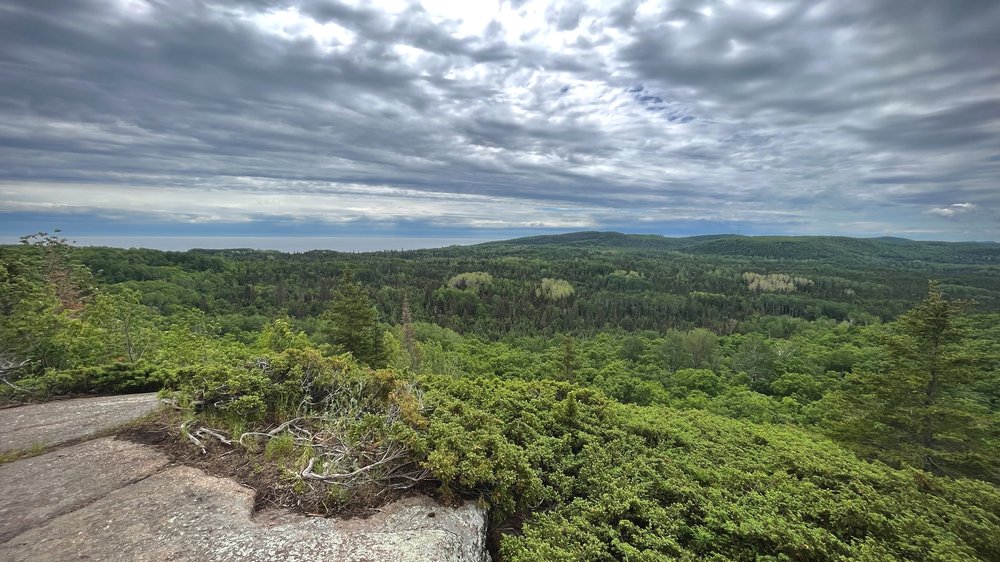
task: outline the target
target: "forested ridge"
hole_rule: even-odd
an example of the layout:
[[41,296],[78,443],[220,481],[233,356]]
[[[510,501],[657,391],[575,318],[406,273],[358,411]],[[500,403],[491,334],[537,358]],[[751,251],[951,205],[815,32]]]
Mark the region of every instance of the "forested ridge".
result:
[[710,236],[677,238],[587,232],[420,251],[360,253],[209,250],[170,252],[70,246],[60,235],[32,234],[21,245],[0,247],[0,353],[3,400],[17,402],[66,395],[157,390],[176,407],[177,439],[204,456],[237,454],[273,477],[272,500],[331,515],[416,487],[448,499],[474,497],[490,509],[495,554],[505,560],[999,560],[1000,547],[1000,244],[942,243],[880,238]]
[[[306,322],[324,312],[341,270],[350,266],[359,280],[372,289],[372,296],[384,322],[400,323],[403,297],[408,298],[415,319],[493,339],[509,336],[566,332],[592,333],[609,328],[634,330],[706,327],[720,333],[741,331],[758,316],[790,316],[808,319],[828,318],[863,323],[894,318],[923,295],[928,278],[937,279],[952,297],[977,300],[977,311],[1000,310],[1000,245],[993,243],[949,243],[817,237],[759,238],[728,236],[677,239],[612,233],[577,233],[431,250],[353,254],[319,251],[296,254],[247,250],[196,250],[185,252],[83,248],[74,252],[77,259],[91,270],[97,283],[122,284],[141,292],[145,303],[164,311],[176,306],[193,307],[215,316],[233,315],[233,324],[260,327],[265,319],[284,314]],[[750,287],[743,276],[746,272],[806,278],[809,282],[790,290]],[[574,292],[557,300],[537,293],[544,278],[566,280]],[[491,282],[471,287],[456,287],[448,280],[474,271],[490,274]]]

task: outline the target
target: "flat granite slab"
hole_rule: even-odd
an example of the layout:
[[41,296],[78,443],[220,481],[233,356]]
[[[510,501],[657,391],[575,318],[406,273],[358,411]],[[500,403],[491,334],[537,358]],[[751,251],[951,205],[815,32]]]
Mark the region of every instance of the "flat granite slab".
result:
[[102,438],[61,449],[38,456],[0,465],[0,543],[40,525],[56,517],[83,507],[122,487],[148,477],[166,467],[171,461],[157,449],[114,438]]
[[[102,437],[0,465],[0,561],[128,560],[151,561],[299,561],[316,560],[348,562],[486,562],[489,558],[485,543],[486,511],[471,501],[457,507],[443,507],[427,496],[413,496],[391,503],[368,518],[347,520],[314,518],[276,511],[254,514],[256,492],[228,478],[215,477],[195,468],[176,465],[158,448],[112,437]],[[0,450],[18,450],[36,445],[52,447],[119,426],[159,408],[154,394],[60,401],[0,410]]]
[[368,519],[341,520],[292,516],[287,524],[275,524],[274,520],[259,523],[253,519],[254,492],[228,479],[213,477],[191,467],[175,466],[114,491],[77,510],[59,516],[0,544],[0,559],[7,561],[105,560],[154,561],[252,561],[431,562],[483,562],[488,559],[485,546],[486,513],[472,501],[456,508],[443,508],[427,497],[416,496],[393,502]]
[[37,446],[46,448],[76,440],[108,430],[143,416],[156,410],[160,405],[154,393],[62,400],[39,404],[0,409],[0,452],[30,449]]

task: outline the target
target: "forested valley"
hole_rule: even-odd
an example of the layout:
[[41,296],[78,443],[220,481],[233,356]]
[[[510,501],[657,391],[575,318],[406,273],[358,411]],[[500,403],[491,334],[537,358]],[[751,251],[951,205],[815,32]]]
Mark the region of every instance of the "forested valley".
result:
[[501,560],[1000,560],[1000,244],[946,243],[880,238],[702,236],[679,238],[588,232],[428,250],[363,253],[196,250],[181,252],[72,246],[58,233],[25,236],[21,245],[0,248],[0,401],[16,403],[79,395],[157,391],[174,406],[176,438],[198,456],[235,455],[271,480],[270,501],[333,516],[418,488],[446,501],[473,497],[489,508],[494,554]]

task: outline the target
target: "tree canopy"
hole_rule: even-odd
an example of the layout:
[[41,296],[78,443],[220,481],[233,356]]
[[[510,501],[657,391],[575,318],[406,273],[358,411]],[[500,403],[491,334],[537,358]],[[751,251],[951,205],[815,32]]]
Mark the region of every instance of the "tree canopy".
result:
[[378,313],[365,287],[356,281],[352,270],[348,268],[343,271],[333,292],[328,311],[322,316],[326,324],[324,329],[330,343],[342,352],[350,352],[362,363],[375,367],[385,366],[386,361],[382,340],[382,334],[378,321]]
[[33,237],[25,245],[0,248],[0,401],[13,402],[69,395],[160,390],[178,409],[174,435],[202,455],[238,455],[262,474],[275,475],[267,500],[315,513],[338,514],[416,486],[448,500],[468,497],[489,508],[498,560],[995,560],[1000,548],[1000,279],[994,246],[821,239],[672,239],[581,233],[459,248],[353,255],[314,251],[299,255],[243,250],[172,252],[73,247],[57,236]]

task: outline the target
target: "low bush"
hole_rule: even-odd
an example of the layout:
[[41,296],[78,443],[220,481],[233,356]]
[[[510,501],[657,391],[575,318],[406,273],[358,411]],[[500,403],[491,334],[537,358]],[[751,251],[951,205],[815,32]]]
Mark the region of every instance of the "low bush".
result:
[[937,477],[914,469],[898,470],[861,460],[840,445],[797,428],[729,419],[705,412],[619,405],[596,393],[564,383],[433,378],[426,381],[429,425],[427,465],[448,489],[482,494],[500,520],[514,512],[531,513],[519,534],[506,536],[501,544],[501,559],[516,561],[553,560],[993,560],[1000,549],[1000,490],[984,482]]
[[179,385],[172,393],[188,409],[190,435],[200,440],[221,438],[246,445],[294,479],[303,505],[335,512],[351,502],[378,500],[388,491],[432,481],[446,497],[477,498],[490,509],[493,527],[506,530],[523,522],[520,533],[504,535],[499,547],[503,561],[560,560],[992,560],[1000,549],[1000,490],[985,482],[938,477],[915,469],[899,470],[860,459],[844,447],[800,428],[725,418],[705,411],[619,404],[598,391],[565,382],[426,376],[412,382],[392,372],[361,368],[348,357],[325,358],[313,351],[289,350],[233,370],[201,370],[174,381]]
[[63,395],[102,394],[125,394],[157,391],[164,387],[173,376],[172,371],[147,363],[113,363],[97,366],[58,370],[50,370],[42,374],[23,378],[16,381],[16,388],[9,386],[4,390],[8,399],[41,399]]
[[262,453],[262,461],[277,467],[287,478],[299,481],[295,488],[300,495],[291,502],[315,511],[337,512],[354,504],[375,503],[389,491],[405,489],[427,481],[431,473],[419,465],[427,445],[421,431],[427,424],[421,413],[423,402],[414,384],[392,372],[359,366],[349,355],[327,357],[312,349],[289,349],[282,352],[269,354],[239,366],[189,368],[177,371],[162,395],[182,409],[186,438],[206,451],[206,440],[244,449],[247,454]]

